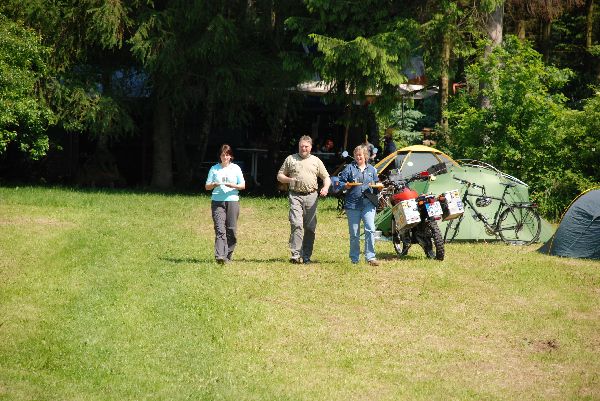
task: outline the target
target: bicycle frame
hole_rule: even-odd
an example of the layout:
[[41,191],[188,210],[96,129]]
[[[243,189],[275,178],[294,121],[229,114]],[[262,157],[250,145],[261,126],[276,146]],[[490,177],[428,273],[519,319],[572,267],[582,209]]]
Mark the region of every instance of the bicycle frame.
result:
[[[511,202],[506,200],[509,188],[517,185],[513,183],[499,183],[505,186],[502,196],[487,196],[485,186],[481,186],[463,179],[454,176],[452,177],[467,187],[461,199],[466,212],[467,206],[472,210],[474,219],[482,222],[488,235],[493,235],[500,238],[504,243],[515,245],[529,245],[538,238],[541,228],[541,221],[535,204],[528,202]],[[492,200],[498,200],[499,204],[492,220],[481,213],[477,206],[480,198],[474,203],[470,199],[476,196],[481,196],[482,204],[478,207],[485,207],[490,205]],[[444,238],[448,243],[455,238],[462,220],[462,215],[455,224],[451,220],[446,227]],[[481,194],[470,192],[471,187],[481,189]]]
[[[454,178],[467,186],[462,198],[463,205],[468,205],[475,214],[475,217],[485,224],[487,229],[497,235],[499,228],[498,229],[500,213],[503,209],[511,205],[505,201],[506,194],[508,193],[508,189],[515,185],[502,183],[505,187],[501,197],[487,195],[485,191],[485,186],[481,186],[455,177]],[[477,196],[482,196],[499,201],[498,208],[494,214],[493,221],[491,224],[486,216],[482,214],[476,206],[471,201],[468,197],[474,197]],[[474,194],[469,192],[470,187],[475,187],[482,190],[482,194]]]

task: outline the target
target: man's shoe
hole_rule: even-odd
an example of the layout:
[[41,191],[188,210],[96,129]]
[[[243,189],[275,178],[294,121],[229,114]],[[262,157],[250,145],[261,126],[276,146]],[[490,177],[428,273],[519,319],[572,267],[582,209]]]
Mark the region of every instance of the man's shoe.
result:
[[309,259],[303,259],[303,263],[305,264],[309,264],[314,263]]
[[217,263],[222,265],[226,263],[226,260],[225,259],[221,259],[217,258],[216,261]]
[[380,262],[376,259],[375,258],[370,260],[369,259],[368,264],[371,266],[379,266],[380,264]]
[[302,258],[298,258],[300,257],[296,258],[290,258],[290,263],[295,264],[302,264],[303,262]]

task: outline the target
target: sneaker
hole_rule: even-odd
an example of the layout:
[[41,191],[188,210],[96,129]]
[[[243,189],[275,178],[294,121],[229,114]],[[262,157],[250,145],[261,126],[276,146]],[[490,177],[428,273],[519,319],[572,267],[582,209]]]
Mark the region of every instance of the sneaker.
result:
[[218,259],[220,258],[216,259],[216,263],[219,264],[223,265],[224,264],[227,262],[225,259]]
[[290,258],[290,263],[295,264],[302,264],[303,262],[302,258],[298,257],[299,258]]
[[380,262],[376,259],[375,258],[370,260],[369,259],[368,264],[371,266],[379,266],[380,264]]

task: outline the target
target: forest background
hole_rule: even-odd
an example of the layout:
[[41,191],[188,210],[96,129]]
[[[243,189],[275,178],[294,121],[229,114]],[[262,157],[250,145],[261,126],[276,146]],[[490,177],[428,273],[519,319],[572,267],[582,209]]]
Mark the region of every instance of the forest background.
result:
[[[151,141],[150,186],[160,190],[189,187],[203,164],[216,159],[209,151],[215,134],[221,127],[262,127],[273,173],[299,133],[290,131],[289,121],[301,111],[305,97],[289,89],[318,76],[330,89],[322,101],[339,107],[338,123],[349,129],[362,129],[375,120],[380,134],[391,127],[398,146],[421,142],[420,128],[433,127],[438,148],[457,158],[474,158],[486,162],[530,184],[531,193],[546,217],[556,220],[570,200],[581,191],[600,184],[600,26],[597,0],[348,1],[334,0],[174,1],[64,0],[4,0],[0,6],[0,184],[10,183],[9,171],[20,171],[30,181],[43,183],[53,157],[63,151],[64,138],[84,138],[94,146],[86,160],[76,160],[82,169],[115,164],[111,153],[117,143]],[[397,86],[408,81],[406,67],[416,55],[424,61],[428,83],[440,87],[438,96],[419,103],[402,100]],[[72,177],[59,183],[70,185],[79,183]]]

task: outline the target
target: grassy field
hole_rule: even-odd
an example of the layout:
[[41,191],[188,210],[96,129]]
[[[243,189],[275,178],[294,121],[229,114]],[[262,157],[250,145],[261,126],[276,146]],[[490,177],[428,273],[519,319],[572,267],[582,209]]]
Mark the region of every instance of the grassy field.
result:
[[391,243],[377,242],[377,253],[383,264],[377,268],[349,263],[346,219],[338,216],[332,198],[320,203],[314,265],[289,265],[287,243],[289,230],[286,199],[243,198],[239,228],[240,240],[233,263],[223,266],[213,263],[213,235],[208,196],[83,191],[26,187],[0,189],[0,400],[350,400],[600,400],[600,262],[550,257],[536,253],[537,246],[517,247],[486,243],[448,244],[444,263],[425,259],[422,250],[413,248],[406,259],[396,259]]

